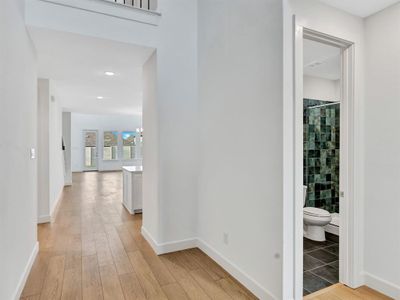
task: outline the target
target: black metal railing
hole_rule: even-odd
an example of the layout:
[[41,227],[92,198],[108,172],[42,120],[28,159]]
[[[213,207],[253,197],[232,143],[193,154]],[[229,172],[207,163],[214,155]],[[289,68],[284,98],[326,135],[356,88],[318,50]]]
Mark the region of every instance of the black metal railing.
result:
[[149,10],[153,10],[151,4],[151,0],[114,0],[115,3],[118,3],[126,5],[143,9]]

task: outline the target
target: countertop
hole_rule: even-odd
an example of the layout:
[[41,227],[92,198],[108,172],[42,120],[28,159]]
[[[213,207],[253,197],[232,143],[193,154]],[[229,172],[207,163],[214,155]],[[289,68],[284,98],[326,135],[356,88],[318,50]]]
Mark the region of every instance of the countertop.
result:
[[143,166],[123,166],[122,169],[129,172],[136,173],[142,173],[143,171]]

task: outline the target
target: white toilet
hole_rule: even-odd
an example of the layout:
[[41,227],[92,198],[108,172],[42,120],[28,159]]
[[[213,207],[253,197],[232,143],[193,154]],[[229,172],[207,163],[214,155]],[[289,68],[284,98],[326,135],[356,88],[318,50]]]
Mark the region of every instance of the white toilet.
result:
[[303,211],[304,233],[304,237],[314,241],[321,241],[319,242],[325,241],[325,231],[324,227],[331,222],[332,217],[330,213],[323,209],[312,207],[304,207],[305,205],[307,190],[307,186],[303,186]]

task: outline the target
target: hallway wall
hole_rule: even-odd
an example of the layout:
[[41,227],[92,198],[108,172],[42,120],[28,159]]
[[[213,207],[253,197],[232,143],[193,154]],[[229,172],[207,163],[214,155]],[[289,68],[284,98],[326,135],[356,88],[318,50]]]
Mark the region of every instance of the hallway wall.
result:
[[35,57],[33,46],[26,32],[24,21],[24,0],[1,0],[0,5],[0,110],[1,114],[0,125],[3,129],[0,141],[0,189],[1,193],[0,200],[0,299],[17,299],[23,287],[27,273],[37,251],[37,236],[36,232],[37,212],[37,174],[36,159],[30,159],[30,148],[37,148],[36,135],[37,87]]
[[282,232],[283,150],[282,93],[283,89],[282,24],[282,2],[277,0],[265,1],[253,1],[251,6],[244,1],[224,1],[203,0],[198,2],[198,68],[201,154],[199,168],[198,233],[201,247],[240,279],[261,299],[282,299]]

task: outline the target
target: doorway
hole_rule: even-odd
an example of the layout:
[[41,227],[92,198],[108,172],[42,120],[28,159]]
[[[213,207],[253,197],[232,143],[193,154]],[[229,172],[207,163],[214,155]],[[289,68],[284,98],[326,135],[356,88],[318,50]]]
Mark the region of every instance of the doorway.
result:
[[98,134],[97,130],[85,130],[83,131],[84,143],[84,171],[97,171],[98,169]]
[[353,177],[352,158],[353,141],[352,137],[353,89],[353,74],[354,46],[351,42],[297,25],[295,40],[295,122],[296,126],[295,147],[295,182],[296,186],[295,205],[295,280],[296,300],[305,295],[313,293],[330,285],[340,282],[352,286],[354,250],[354,240],[350,239],[355,229],[349,217],[354,210],[353,204],[346,199],[351,199]]

